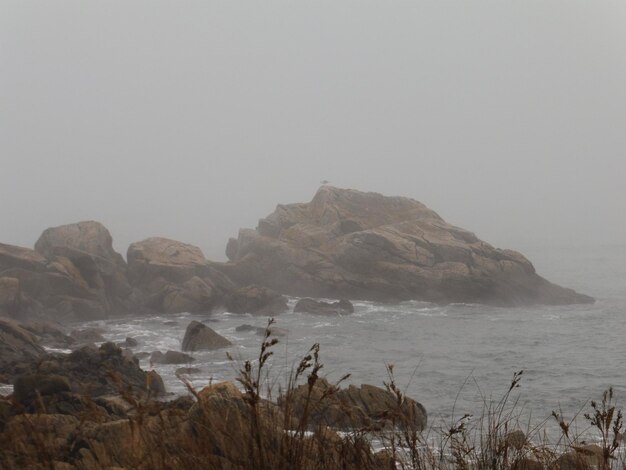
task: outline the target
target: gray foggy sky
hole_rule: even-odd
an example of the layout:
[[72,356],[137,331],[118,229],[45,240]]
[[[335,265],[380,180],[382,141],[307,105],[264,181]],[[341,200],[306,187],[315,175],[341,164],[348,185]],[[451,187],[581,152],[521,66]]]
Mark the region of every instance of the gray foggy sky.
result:
[[117,249],[125,254],[127,244],[156,234],[199,245],[208,257],[222,260],[226,239],[271,212],[277,203],[309,201],[323,178],[338,186],[417,198],[449,220],[497,246],[512,247],[531,242],[579,244],[625,242],[626,229],[626,2],[582,1],[314,1],[56,1],[0,0],[0,242],[32,246],[44,228],[86,219],[100,220],[112,231]]

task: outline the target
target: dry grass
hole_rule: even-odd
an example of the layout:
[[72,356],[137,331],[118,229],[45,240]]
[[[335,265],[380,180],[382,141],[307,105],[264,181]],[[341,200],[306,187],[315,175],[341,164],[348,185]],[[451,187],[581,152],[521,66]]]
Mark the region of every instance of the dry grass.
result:
[[[624,417],[616,405],[613,390],[606,390],[600,402],[590,402],[590,412],[579,415],[577,421],[584,424],[583,431],[594,431],[598,437],[596,445],[589,445],[559,411],[551,413],[561,431],[555,443],[548,440],[544,422],[536,426],[520,422],[520,405],[514,394],[520,385],[524,372],[516,372],[500,400],[483,399],[483,410],[478,418],[464,415],[440,428],[418,429],[404,393],[395,381],[393,364],[387,366],[388,379],[382,384],[394,399],[383,416],[390,426],[370,425],[353,427],[349,432],[339,433],[320,422],[318,414],[332,400],[345,376],[338,383],[320,388],[322,365],[318,343],[312,346],[291,373],[285,384],[274,391],[275,382],[267,371],[273,348],[278,342],[272,335],[273,320],[269,320],[256,361],[242,361],[238,367],[239,390],[232,385],[214,384],[199,392],[186,382],[194,403],[177,402],[161,403],[121,393],[131,409],[127,419],[104,422],[101,415],[85,413],[77,417],[47,415],[42,400],[40,414],[20,415],[0,423],[0,468],[13,469],[125,468],[150,469],[398,469],[434,470],[463,469],[481,470],[516,469],[626,469],[621,444]],[[376,454],[372,450],[372,441],[382,444],[384,450]],[[349,420],[352,410],[345,408]]]

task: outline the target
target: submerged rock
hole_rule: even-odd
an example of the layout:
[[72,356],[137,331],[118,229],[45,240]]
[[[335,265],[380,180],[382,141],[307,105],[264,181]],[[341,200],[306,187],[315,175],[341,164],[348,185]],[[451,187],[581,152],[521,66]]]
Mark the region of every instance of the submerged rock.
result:
[[[267,327],[260,327],[247,324],[244,324],[236,327],[235,331],[240,332],[254,332],[260,336],[264,336],[266,332]],[[284,329],[271,326],[270,328],[271,336],[278,337],[282,337],[287,335],[288,331]]]
[[471,232],[451,225],[420,202],[411,199],[322,186],[310,203],[279,205],[273,213],[260,221],[256,230],[241,230],[237,239],[230,239],[226,253],[231,262],[220,266],[223,272],[240,284],[260,284],[290,295],[318,297],[361,299],[380,301],[418,300],[442,303],[456,302],[489,304],[506,306],[536,304],[565,304],[594,302],[592,298],[552,284],[538,275],[529,260],[515,251],[498,249],[479,239]]
[[332,303],[321,301],[317,301],[313,299],[306,298],[298,301],[294,307],[294,312],[300,312],[319,315],[326,315],[333,316],[350,314],[354,312],[354,308],[351,302],[347,300],[340,300]]
[[233,345],[230,341],[223,337],[207,326],[197,321],[192,321],[187,328],[182,343],[182,351],[213,350],[227,347]]
[[159,351],[154,351],[150,357],[150,363],[161,364],[187,364],[196,360],[191,356],[182,352],[169,350],[164,354]]

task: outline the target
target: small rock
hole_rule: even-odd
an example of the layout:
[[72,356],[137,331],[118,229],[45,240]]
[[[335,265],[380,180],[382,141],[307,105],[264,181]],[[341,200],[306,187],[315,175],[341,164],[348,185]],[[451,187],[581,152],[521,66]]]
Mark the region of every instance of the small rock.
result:
[[182,344],[182,350],[185,351],[208,350],[213,350],[231,346],[231,342],[217,333],[213,330],[200,322],[192,321],[187,327]]

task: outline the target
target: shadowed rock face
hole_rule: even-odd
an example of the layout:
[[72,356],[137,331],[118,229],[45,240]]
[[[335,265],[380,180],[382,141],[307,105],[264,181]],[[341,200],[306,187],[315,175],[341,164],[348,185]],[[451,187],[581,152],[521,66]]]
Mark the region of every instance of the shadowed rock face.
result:
[[203,324],[193,320],[187,327],[182,343],[182,351],[214,350],[227,347],[233,345],[230,341],[220,335],[210,328]]
[[108,307],[104,290],[90,286],[74,263],[66,256],[55,256],[49,259],[33,250],[0,243],[0,296],[1,302],[0,313],[23,317],[43,314],[50,319],[82,319],[105,318]]
[[523,255],[515,251],[498,249],[479,239],[472,233],[449,224],[423,204],[411,199],[322,186],[310,203],[279,205],[275,212],[260,221],[256,230],[242,229],[237,239],[230,239],[226,252],[231,262],[220,268],[239,284],[261,284],[290,295],[387,301],[414,299],[442,303],[457,302],[478,303],[509,306],[535,304],[565,304],[594,302],[592,298],[555,285],[537,275],[533,266]]

